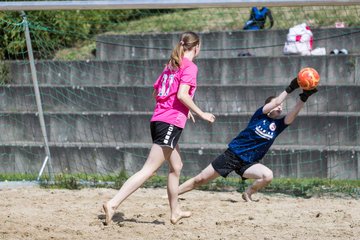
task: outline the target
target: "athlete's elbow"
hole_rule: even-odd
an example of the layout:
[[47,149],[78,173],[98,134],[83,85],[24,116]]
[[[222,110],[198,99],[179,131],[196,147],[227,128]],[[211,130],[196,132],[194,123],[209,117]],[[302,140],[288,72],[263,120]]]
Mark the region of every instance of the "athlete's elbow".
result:
[[182,103],[186,98],[186,94],[184,93],[178,93],[177,95],[177,99],[181,101]]
[[285,118],[284,121],[285,124],[288,125],[292,124],[295,119],[293,118],[288,118],[290,119]]

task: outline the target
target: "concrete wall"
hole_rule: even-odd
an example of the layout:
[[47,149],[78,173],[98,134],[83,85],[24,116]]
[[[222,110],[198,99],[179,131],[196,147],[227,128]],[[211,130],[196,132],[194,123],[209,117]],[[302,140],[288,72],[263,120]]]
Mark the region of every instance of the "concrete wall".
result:
[[[279,56],[283,55],[283,48],[288,30],[263,30],[261,31],[244,31],[199,33],[202,43],[202,51],[199,58],[212,58],[237,57],[240,52],[247,51],[256,56]],[[119,35],[101,35],[97,37],[97,58],[101,60],[145,59],[168,59],[171,53],[171,49],[177,44],[181,33],[166,33],[162,34]],[[339,49],[346,48],[352,53],[359,53],[359,46],[358,44],[360,35],[359,28],[330,28],[326,29],[313,29],[314,39],[314,48],[321,47],[326,48],[327,53],[336,48]]]
[[[274,145],[262,162],[272,169],[276,177],[318,177],[338,179],[360,179],[360,148],[352,150],[337,148],[319,148],[315,149],[308,146],[303,148],[295,147],[284,148],[283,146]],[[53,167],[55,172],[72,173],[96,173],[101,174],[118,173],[122,170],[126,170],[129,174],[133,174],[143,166],[145,160],[144,156],[148,155],[150,144],[141,145],[116,148],[112,146],[109,147],[105,145],[96,147],[60,146],[51,146],[50,150],[52,154]],[[41,167],[42,161],[45,158],[44,149],[40,147],[21,146],[2,146],[1,151],[0,160],[1,164],[0,173],[10,172],[37,173]],[[182,173],[183,176],[192,176],[196,173],[200,172],[205,167],[226,148],[226,145],[216,146],[198,147],[182,145],[182,156],[184,163],[184,167]],[[167,175],[167,164],[165,164],[159,169],[158,174]]]
[[[151,141],[149,133],[149,121],[152,114],[140,113],[123,113],[107,114],[94,113],[90,114],[45,114],[45,120],[48,131],[48,137],[50,142],[59,144],[74,143],[86,145],[88,142],[100,144],[105,143],[147,143]],[[360,141],[360,113],[354,116],[334,114],[326,114],[322,113],[317,115],[309,114],[303,114],[293,123],[291,127],[279,137],[276,143],[282,145],[309,145],[352,146],[357,146]],[[212,144],[227,143],[241,130],[246,127],[248,121],[251,115],[242,113],[233,115],[221,114],[217,114],[217,124],[209,124],[204,121],[199,120],[194,124],[189,122],[181,138],[181,143]],[[42,142],[41,130],[39,125],[37,116],[34,114],[12,114],[7,116],[0,116],[1,133],[0,138],[1,143],[16,142]]]
[[[211,84],[219,84],[226,85],[230,84],[271,85],[280,85],[285,86],[298,72],[300,68],[310,66],[318,70],[321,77],[321,85],[360,85],[360,64],[358,55],[342,55],[332,56],[329,55],[325,56],[292,56],[270,57],[198,59],[196,62],[199,70],[198,77],[198,85]],[[75,88],[80,88],[86,86],[99,86],[110,85],[133,86],[152,86],[164,67],[165,61],[155,59],[152,60],[97,61],[62,62],[44,61],[38,61],[36,65],[39,83],[43,85],[66,85]],[[29,66],[21,62],[13,62],[10,66],[11,73],[9,77],[9,81],[11,85],[21,85],[32,84],[31,76]]]
[[[67,86],[44,86],[40,88],[43,105],[43,109],[47,112],[64,113],[99,112],[106,114],[108,113],[116,113],[125,111],[146,112],[151,112],[154,107],[154,101],[152,99],[153,86],[99,86],[84,86],[80,88]],[[268,96],[275,95],[284,90],[286,85],[234,85],[203,85],[198,87],[195,99],[197,104],[204,110],[219,113],[235,114],[239,113],[252,112],[261,105]],[[360,105],[357,99],[360,99],[360,86],[355,85],[339,84],[338,86],[326,85],[319,86],[319,92],[311,98],[311,102],[305,106],[305,111],[315,112],[338,112],[339,114],[349,112],[360,112]],[[11,112],[37,112],[35,97],[33,86],[8,87],[0,87],[0,107],[2,111]],[[286,106],[290,107],[295,104],[299,91],[296,91],[293,95],[286,100]]]

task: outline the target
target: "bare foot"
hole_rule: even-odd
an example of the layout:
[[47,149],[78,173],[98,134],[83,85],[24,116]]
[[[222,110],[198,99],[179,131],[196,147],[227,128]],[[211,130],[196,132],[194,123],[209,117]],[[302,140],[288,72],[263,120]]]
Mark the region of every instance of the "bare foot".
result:
[[242,195],[243,200],[245,200],[247,202],[258,202],[258,200],[254,200],[250,197],[252,196],[247,193],[245,191]]
[[183,218],[187,218],[191,216],[191,212],[190,211],[186,211],[184,212],[180,212],[177,214],[173,216],[172,216],[170,220],[172,224],[176,224],[177,222]]
[[113,216],[115,212],[113,208],[108,205],[108,203],[104,203],[103,205],[103,209],[105,213],[106,218],[105,219],[105,223],[103,224],[108,225],[112,222],[111,221]]

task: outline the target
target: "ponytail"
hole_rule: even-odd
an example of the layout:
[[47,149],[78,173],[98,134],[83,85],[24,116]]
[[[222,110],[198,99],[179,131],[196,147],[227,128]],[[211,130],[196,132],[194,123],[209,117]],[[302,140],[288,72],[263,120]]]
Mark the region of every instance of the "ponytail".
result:
[[170,67],[175,70],[176,69],[180,68],[181,64],[181,61],[184,55],[184,52],[189,51],[190,51],[196,46],[200,44],[200,39],[198,35],[196,33],[192,32],[186,32],[181,35],[181,37],[179,41],[173,50],[170,58],[168,63],[169,67]]
[[170,59],[168,63],[172,69],[177,69],[179,68],[181,64],[181,60],[184,54],[184,48],[180,41],[179,41],[173,50]]

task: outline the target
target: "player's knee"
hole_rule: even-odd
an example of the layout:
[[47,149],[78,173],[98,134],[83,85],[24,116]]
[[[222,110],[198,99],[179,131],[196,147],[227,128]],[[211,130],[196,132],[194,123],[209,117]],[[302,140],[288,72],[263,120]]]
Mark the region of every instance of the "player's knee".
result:
[[264,173],[263,178],[264,181],[268,183],[270,183],[272,181],[273,177],[273,173],[270,169],[268,172]]
[[175,173],[179,175],[180,175],[181,171],[183,167],[183,163],[182,162],[175,165],[172,166],[170,170],[170,171]]
[[201,185],[207,182],[207,179],[201,174],[197,175],[194,179],[195,183],[195,185]]

